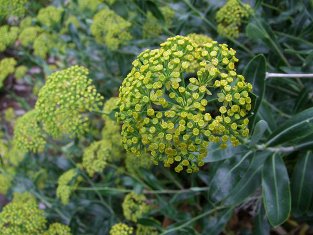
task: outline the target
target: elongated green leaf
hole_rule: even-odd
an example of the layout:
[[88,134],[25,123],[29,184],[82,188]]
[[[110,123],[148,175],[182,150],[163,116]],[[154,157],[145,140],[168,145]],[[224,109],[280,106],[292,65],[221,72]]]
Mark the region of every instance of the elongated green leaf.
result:
[[267,122],[263,120],[260,120],[255,126],[253,133],[251,137],[250,144],[250,146],[252,146],[258,143],[260,139],[264,136],[265,131],[269,128]]
[[313,176],[313,155],[312,151],[309,151],[304,154],[300,155],[295,167],[292,177],[292,182],[291,186],[292,194],[292,206],[294,215],[299,216],[304,215],[308,210],[311,203],[313,199],[313,180],[312,182]]
[[248,64],[245,69],[243,74],[247,80],[247,81],[251,83],[253,87],[253,91],[257,96],[258,97],[253,108],[253,111],[254,115],[250,120],[250,124],[249,126],[251,130],[254,126],[255,122],[255,116],[257,113],[265,92],[265,86],[266,66],[266,61],[264,56],[260,54],[260,55],[255,56]]
[[252,152],[250,151],[245,154],[246,155],[225,160],[226,161],[215,163],[212,167],[214,171],[210,172],[211,175],[213,175],[211,182],[209,186],[210,188],[209,195],[211,200],[215,202],[219,202],[226,198],[230,193],[233,189],[237,182],[241,179],[241,175],[245,174],[245,173],[249,167],[250,160],[250,156],[252,156]]
[[266,33],[263,29],[258,26],[255,22],[250,22],[246,27],[246,33],[247,37],[248,37],[255,40],[262,39],[265,37]]
[[283,223],[289,216],[291,208],[291,200],[290,191],[289,178],[286,167],[283,161],[281,156],[277,154],[274,154],[266,160],[263,168],[262,177],[262,181],[263,201],[267,216],[272,226],[277,226]]
[[257,235],[265,235],[270,234],[270,227],[268,221],[266,217],[265,211],[263,206],[260,206],[260,208],[258,214],[254,219],[254,223],[253,232],[252,234]]
[[243,201],[254,192],[257,188],[261,186],[261,175],[263,167],[264,162],[270,154],[270,152],[268,152],[262,151],[264,152],[259,152],[255,153],[255,154],[246,173],[242,175],[241,179],[237,181],[224,202],[225,205],[231,205],[235,206]]
[[[270,135],[268,140],[267,143],[268,146],[273,146],[288,142],[289,140],[293,140],[293,144],[294,143],[296,142],[292,139],[297,138],[297,142],[299,142],[304,138],[313,133],[313,107],[308,109],[307,109],[299,113],[292,118],[287,121],[280,127]],[[289,138],[292,137],[294,138]]]
[[204,162],[214,162],[219,161],[233,157],[243,153],[244,152],[246,152],[246,149],[242,146],[233,147],[231,143],[229,142],[228,141],[227,146],[225,149],[221,149],[220,146],[220,144],[216,143],[210,143],[208,147],[208,153],[205,159],[204,158]]
[[220,234],[228,221],[229,221],[233,212],[233,208],[229,208],[222,211],[215,215],[210,217],[207,221],[205,225],[205,227],[202,233],[202,234],[213,235]]

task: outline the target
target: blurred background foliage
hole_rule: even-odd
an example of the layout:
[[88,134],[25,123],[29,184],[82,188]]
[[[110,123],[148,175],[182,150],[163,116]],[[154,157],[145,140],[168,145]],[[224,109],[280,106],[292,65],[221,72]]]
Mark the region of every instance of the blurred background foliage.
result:
[[[70,226],[72,234],[108,234],[113,225],[123,223],[130,227],[127,233],[120,233],[125,227],[119,224],[111,234],[227,234],[313,234],[313,182],[312,178],[313,158],[313,108],[313,79],[306,78],[266,77],[266,72],[277,73],[313,73],[313,1],[305,0],[229,1],[199,0],[82,0],[18,1],[0,0],[0,108],[1,112],[0,149],[1,160],[0,177],[0,208],[10,202],[16,192],[29,192],[35,197],[49,225],[57,222]],[[191,33],[204,34],[221,43],[226,43],[236,50],[238,73],[245,75],[247,81],[253,84],[255,97],[254,115],[250,120],[251,136],[243,141],[241,146],[222,150],[211,144],[205,165],[196,174],[178,173],[161,165],[156,166],[149,158],[138,158],[125,152],[120,142],[119,126],[113,119],[116,106],[112,97],[118,96],[119,87],[131,68],[132,62],[140,52],[148,48],[156,48],[169,37],[176,35],[187,35]],[[90,127],[85,135],[74,138],[67,136],[56,139],[46,136],[44,149],[35,153],[20,149],[14,141],[13,133],[22,132],[23,125],[17,125],[20,116],[32,110],[42,87],[51,73],[73,65],[80,65],[89,69],[89,77],[104,99],[105,106],[102,112],[89,113]],[[226,4],[231,4],[218,18],[217,13]],[[25,131],[33,134],[35,128]]]

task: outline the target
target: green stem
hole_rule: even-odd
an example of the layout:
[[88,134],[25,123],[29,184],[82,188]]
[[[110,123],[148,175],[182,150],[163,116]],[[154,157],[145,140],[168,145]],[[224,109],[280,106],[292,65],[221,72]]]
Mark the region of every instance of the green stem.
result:
[[179,226],[167,230],[160,234],[163,235],[168,234],[174,232],[174,231],[178,231],[192,223],[204,217],[208,216],[217,212],[217,211],[225,209],[230,207],[222,206],[221,207],[217,207],[207,211],[191,219]]
[[[191,188],[176,190],[169,189],[159,190],[143,190],[142,194],[172,194],[191,193],[207,191],[209,190],[209,187],[191,187]],[[95,187],[91,188],[87,187],[78,187],[77,190],[82,191],[106,191],[120,193],[129,193],[133,191],[134,190],[128,189],[123,189],[107,187]]]
[[32,193],[41,201],[49,208],[52,209],[58,213],[56,214],[60,214],[59,215],[65,222],[67,224],[69,223],[70,219],[65,215],[57,208],[53,206],[52,205],[51,203],[46,200],[43,196],[38,193],[34,191]]
[[267,100],[263,99],[263,103],[264,102],[271,108],[282,116],[287,117],[285,118],[289,118],[292,116],[285,113],[279,109],[277,108],[269,102]]

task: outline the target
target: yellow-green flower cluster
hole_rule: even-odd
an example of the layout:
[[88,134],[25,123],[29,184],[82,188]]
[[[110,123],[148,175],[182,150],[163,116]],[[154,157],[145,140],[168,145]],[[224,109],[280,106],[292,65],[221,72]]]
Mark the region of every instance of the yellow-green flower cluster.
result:
[[139,224],[138,223],[136,231],[136,235],[158,235],[159,233],[157,229],[153,227],[149,226],[146,226]]
[[172,25],[172,21],[175,14],[174,10],[171,8],[167,6],[165,6],[160,8],[165,20],[164,25],[160,24],[159,20],[150,12],[147,13],[146,20],[143,26],[143,37],[146,38],[150,38],[159,36],[163,31],[163,27],[168,28]]
[[37,110],[33,110],[28,112],[21,117],[17,119],[14,130],[14,133],[13,140],[19,148],[25,151],[38,152],[42,152],[44,149],[46,142],[43,136],[42,131],[38,124],[37,117]]
[[68,33],[69,24],[70,25],[72,24],[74,26],[76,27],[74,28],[78,28],[80,27],[80,23],[77,17],[73,15],[70,15],[66,20],[64,24],[64,26],[61,31],[62,34],[64,34]]
[[33,21],[33,18],[29,16],[28,16],[24,18],[20,21],[19,27],[20,31],[24,30],[26,28],[31,26]]
[[0,61],[0,89],[3,85],[3,83],[7,76],[13,73],[14,73],[15,67],[17,62],[16,61],[14,58],[5,58]]
[[33,44],[34,42],[35,40],[36,42],[39,35],[42,31],[42,29],[40,27],[36,26],[29,26],[31,27],[27,27],[22,30],[19,36],[19,40],[23,46],[28,46]]
[[92,176],[96,173],[101,173],[104,169],[108,162],[112,162],[120,160],[124,155],[122,144],[122,140],[120,133],[120,127],[118,123],[109,116],[114,116],[114,110],[118,110],[119,97],[113,97],[106,101],[103,109],[105,125],[102,131],[102,139],[93,143],[85,149],[83,157],[82,165],[86,170],[89,175]]
[[26,9],[25,4],[29,1],[27,0],[0,0],[0,17],[16,16],[20,16],[24,15]]
[[35,55],[44,59],[45,58],[46,58],[51,49],[55,48],[56,44],[54,40],[54,39],[53,35],[43,32],[45,33],[42,33],[35,39],[33,44],[34,54]]
[[57,137],[64,135],[77,136],[81,135],[88,129],[88,112],[95,111],[99,111],[99,108],[102,104],[103,97],[97,92],[95,86],[92,84],[92,80],[88,78],[89,69],[79,66],[74,66],[54,73],[49,76],[45,85],[40,89],[38,100],[35,107],[38,112],[38,120],[42,122],[44,130],[52,136]]
[[45,8],[42,8],[39,12],[37,16],[38,21],[42,24],[48,27],[52,27],[60,23],[62,17],[63,11],[63,9],[57,8],[51,5]]
[[201,46],[207,43],[209,43],[214,42],[212,41],[214,40],[206,35],[202,34],[190,33],[192,34],[188,34],[187,37],[197,44]]
[[77,188],[80,181],[79,172],[78,174],[78,169],[77,169],[74,168],[67,171],[60,176],[58,180],[58,186],[56,192],[57,199],[58,197],[64,205],[68,204],[71,195],[76,189]]
[[87,11],[94,12],[96,11],[98,7],[103,1],[104,0],[78,0],[78,9],[83,12]]
[[239,36],[239,32],[240,26],[241,26],[244,19],[247,19],[252,15],[253,11],[250,5],[248,4],[244,4],[239,0],[228,0],[226,4],[221,8],[219,10],[216,14],[216,20],[218,24],[217,29],[218,33],[223,36],[233,37],[236,38]]
[[0,173],[0,194],[6,195],[5,194],[7,193],[11,186],[12,178],[10,174],[4,173]]
[[16,79],[22,79],[25,75],[27,73],[28,69],[26,66],[20,65],[22,66],[18,66],[15,71],[14,75]]
[[7,122],[11,122],[14,121],[15,117],[15,112],[14,108],[10,107],[6,109],[4,115],[5,119]]
[[70,227],[67,226],[59,223],[54,223],[50,225],[49,228],[43,235],[70,235],[72,234],[71,231]]
[[26,194],[24,198],[24,195],[15,194],[13,199],[11,203],[10,203],[5,206],[0,214],[0,227],[1,235],[40,235],[44,232],[46,220],[44,216],[44,212],[38,208],[37,204],[35,199],[27,194]]
[[14,168],[20,164],[23,160],[26,153],[23,149],[21,150],[14,141],[11,144],[10,148],[8,150],[4,155],[3,160],[5,164],[6,165],[13,166]]
[[221,143],[221,147],[225,147],[229,141],[235,146],[239,144],[238,137],[245,137],[249,133],[247,116],[251,108],[251,99],[248,94],[252,89],[252,85],[245,82],[244,77],[236,73],[235,64],[238,60],[235,56],[235,51],[224,44],[219,44],[215,41],[201,45],[196,44],[191,38],[180,36],[175,36],[162,43],[160,49],[148,50],[141,53],[133,63],[133,67],[120,87],[120,111],[118,116],[123,123],[122,128],[122,139],[125,149],[129,152],[139,155],[143,152],[148,152],[154,157],[155,161],[162,161],[166,167],[176,164],[175,171],[180,173],[185,167],[188,173],[196,172],[204,164],[203,160],[206,156],[209,142]]
[[100,141],[93,142],[90,146],[85,149],[83,157],[82,165],[86,170],[88,174],[88,175],[92,177],[95,173],[100,173],[103,171],[107,164],[107,159],[110,154],[110,147],[111,147],[109,142],[100,140]]
[[147,199],[144,195],[140,194],[137,194],[133,192],[131,192],[125,196],[123,203],[122,202],[123,213],[126,219],[135,222],[137,222],[138,219],[142,218],[145,214],[149,212],[151,208],[150,207],[147,203]]
[[123,147],[122,142],[122,138],[120,132],[120,126],[116,121],[116,120],[110,118],[114,117],[114,112],[117,111],[119,102],[119,98],[117,97],[111,97],[105,104],[103,110],[104,113],[103,118],[105,122],[105,125],[102,131],[102,140],[106,142],[109,147],[110,154],[107,159],[111,162],[117,161],[121,159],[124,155]]
[[18,27],[9,27],[9,25],[5,25],[0,27],[0,36],[1,34],[0,41],[0,52],[4,51],[8,47],[12,44],[14,43],[17,38],[19,30]]
[[125,166],[128,172],[129,173],[133,175],[140,175],[140,168],[149,169],[153,166],[153,158],[146,155],[147,156],[144,156],[140,157],[133,154],[127,154],[126,158],[125,159]]
[[110,235],[132,235],[133,233],[133,228],[123,223],[119,223],[115,224],[115,225],[111,227],[110,231]]
[[92,25],[91,26],[91,32],[95,38],[98,43],[104,43],[109,49],[114,50],[118,49],[119,46],[132,38],[132,37],[128,30],[131,25],[131,23],[127,21],[113,11],[107,8],[104,8],[94,16]]

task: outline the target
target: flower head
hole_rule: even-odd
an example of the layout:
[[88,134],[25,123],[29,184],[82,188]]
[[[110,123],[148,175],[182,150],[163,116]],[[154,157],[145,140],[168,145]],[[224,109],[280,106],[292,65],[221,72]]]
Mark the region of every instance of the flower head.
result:
[[95,12],[99,6],[103,1],[104,0],[78,0],[78,7],[80,11],[84,12],[86,11]]
[[88,174],[92,177],[95,173],[101,173],[104,169],[107,164],[107,158],[109,157],[110,153],[110,142],[101,140],[100,141],[94,142],[88,147],[84,150],[82,165],[86,170]]
[[14,58],[5,58],[1,60],[0,61],[0,89],[3,85],[3,83],[7,76],[13,73],[14,73],[15,67],[17,62],[16,61]]
[[244,4],[239,0],[228,0],[226,4],[216,13],[216,18],[218,25],[217,30],[220,35],[225,36],[237,38],[239,35],[239,29],[242,24],[242,20],[249,18],[251,14],[252,16],[253,11],[250,5],[248,4]]
[[10,174],[3,172],[5,173],[0,173],[0,194],[1,194],[5,195],[8,191],[10,189],[12,180],[12,176]]
[[75,191],[80,181],[79,174],[77,169],[70,169],[61,175],[58,180],[58,186],[56,192],[57,199],[58,197],[64,205],[68,204],[69,203],[69,199],[73,191]]
[[143,37],[146,38],[151,38],[159,36],[163,31],[163,30],[164,26],[168,28],[172,25],[173,18],[175,15],[175,13],[173,9],[167,6],[163,6],[165,7],[161,7],[160,10],[162,13],[164,17],[165,21],[163,26],[161,25],[159,21],[150,11],[147,13],[146,20],[143,26]]
[[37,117],[37,112],[36,110],[32,110],[25,114],[21,117],[17,119],[16,124],[14,128],[14,133],[13,140],[19,148],[25,151],[39,152],[43,151],[46,143],[45,139],[44,139],[42,131],[38,124]]
[[16,79],[22,79],[25,75],[27,73],[28,69],[26,66],[20,65],[22,66],[18,66],[15,71],[14,75]]
[[114,50],[118,49],[119,46],[132,38],[128,30],[131,25],[131,23],[127,21],[113,11],[107,8],[104,8],[95,15],[93,19],[93,22],[91,26],[91,32],[95,38],[98,43],[104,43],[109,49]]
[[102,131],[102,138],[103,142],[106,142],[110,153],[108,157],[107,155],[107,160],[111,162],[117,161],[121,159],[124,155],[124,153],[122,145],[122,138],[120,132],[120,126],[114,118],[115,114],[118,109],[119,99],[118,97],[113,97],[108,100],[105,103],[103,110],[104,113],[103,118],[105,122],[105,125]]
[[[42,33],[37,37],[36,38],[33,43],[34,55],[38,56],[44,59],[45,59],[50,51],[54,46],[54,43],[53,36],[48,33],[44,33],[46,32]],[[29,39],[24,38],[23,40],[25,40],[24,43],[26,43],[26,41],[29,41],[31,37],[27,38]]]
[[59,223],[54,223],[50,225],[48,230],[44,233],[42,234],[45,235],[70,235],[72,234],[71,231],[70,227]]
[[27,0],[0,0],[0,17],[16,16],[20,16],[24,15],[26,9],[25,4],[29,1]]
[[19,40],[23,46],[28,46],[33,44],[35,40],[36,42],[37,40],[37,45],[39,42],[37,39],[39,35],[42,31],[42,29],[40,27],[36,26],[29,26],[31,27],[27,27],[22,30],[19,36]]
[[0,52],[4,51],[8,47],[12,44],[14,43],[17,38],[19,30],[17,27],[9,27],[9,25],[5,25],[0,27],[0,36],[1,34],[0,41]]
[[130,193],[126,195],[122,204],[123,209],[123,213],[126,219],[134,222],[138,222],[136,221],[141,218],[147,213],[150,211],[150,208],[146,201],[147,200],[145,196],[140,194],[137,194],[133,192]]
[[189,174],[198,171],[198,167],[204,164],[203,160],[207,153],[207,147],[210,141],[220,143],[223,148],[229,140],[234,146],[239,144],[238,137],[244,137],[248,135],[248,121],[247,116],[251,108],[251,99],[248,94],[252,89],[251,84],[245,82],[244,77],[236,73],[235,64],[238,60],[235,56],[235,51],[224,44],[219,44],[215,41],[199,45],[188,37],[176,36],[161,44],[161,49],[143,51],[133,63],[133,67],[120,87],[120,111],[118,115],[122,123],[122,140],[126,150],[137,155],[147,152],[151,154],[156,161],[162,161],[166,167],[175,164],[175,169],[178,173],[185,168]]
[[213,41],[214,40],[206,35],[202,34],[191,33],[186,36],[187,37],[193,41],[195,43],[201,46],[202,45],[206,44],[207,43],[212,43]]
[[110,231],[110,235],[132,235],[133,233],[133,228],[123,223],[119,223],[115,224],[115,225],[111,227]]
[[40,9],[40,10],[37,16],[38,21],[42,24],[48,27],[52,27],[60,23],[62,17],[63,11],[63,9],[57,8],[51,5],[47,7]]
[[46,220],[44,216],[44,212],[39,209],[35,199],[29,193],[23,194],[15,194],[13,199],[10,203],[5,206],[0,214],[0,227],[1,235],[42,235],[45,228]]
[[136,231],[136,235],[159,235],[159,233],[157,229],[151,226],[147,226],[139,224],[138,223]]
[[54,73],[49,76],[45,85],[40,89],[38,100],[35,107],[38,112],[38,120],[42,122],[45,131],[55,137],[63,135],[78,136],[82,134],[87,130],[88,126],[87,119],[88,121],[87,113],[93,111],[98,111],[103,98],[96,90],[95,86],[91,84],[92,80],[88,78],[88,71],[86,68],[79,66],[73,66],[69,68]]

